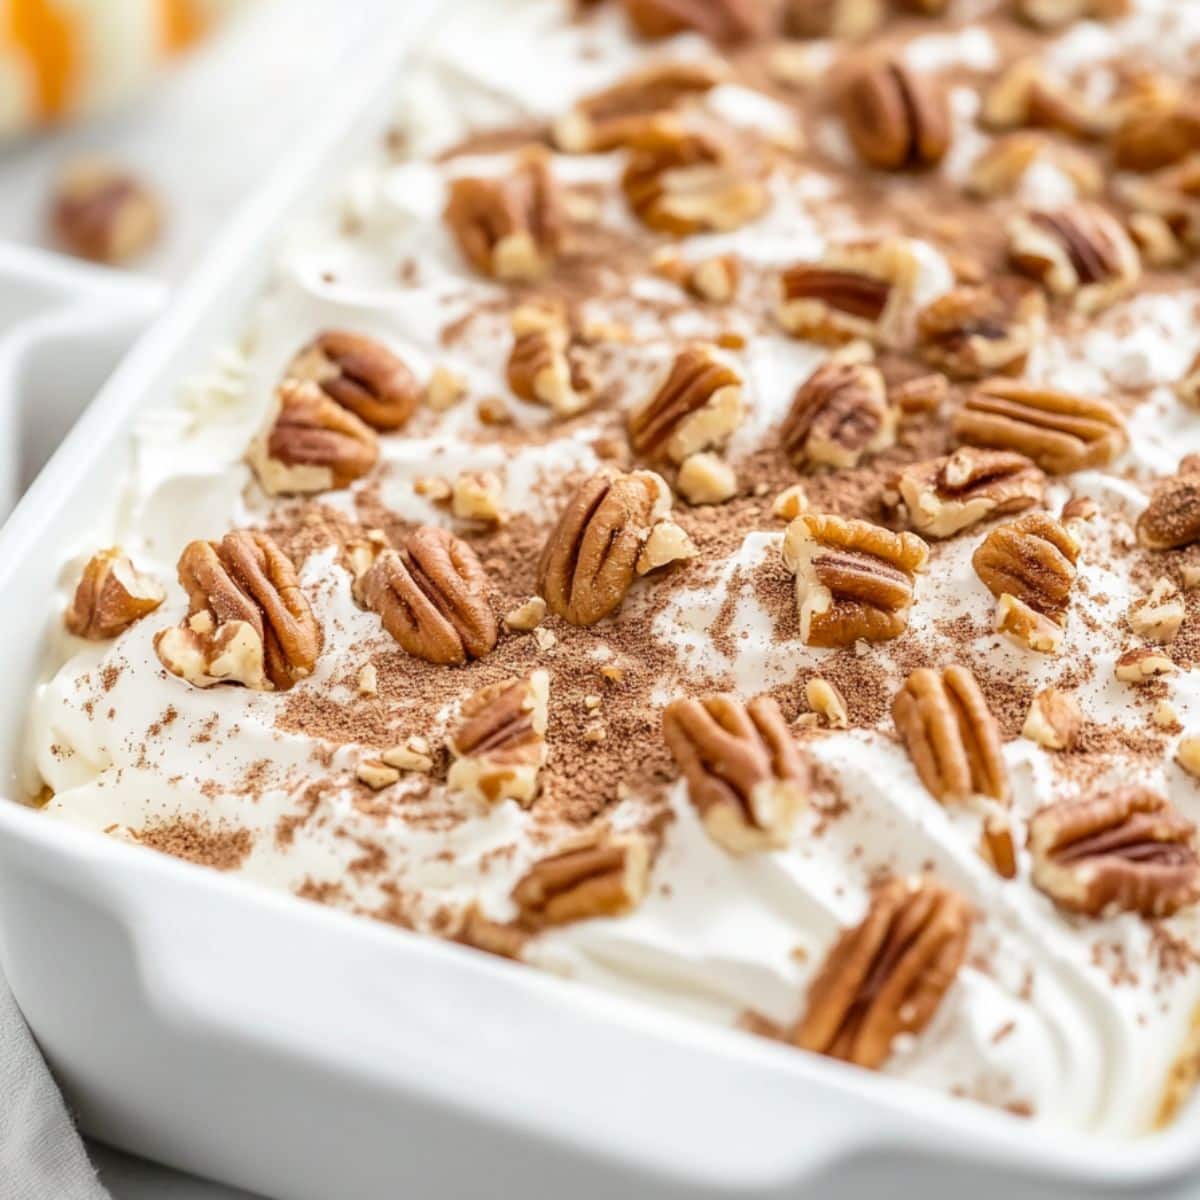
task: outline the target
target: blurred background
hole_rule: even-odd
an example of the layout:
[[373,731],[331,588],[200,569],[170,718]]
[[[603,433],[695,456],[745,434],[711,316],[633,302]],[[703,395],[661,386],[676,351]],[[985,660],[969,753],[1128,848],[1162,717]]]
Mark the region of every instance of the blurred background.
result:
[[[0,351],[40,314],[42,276],[62,264],[83,263],[79,253],[114,248],[118,253],[90,255],[117,261],[78,271],[80,281],[113,273],[132,285],[145,282],[128,325],[129,340],[199,258],[221,225],[260,182],[354,69],[356,56],[399,0],[0,0]],[[243,1200],[238,1194],[92,1145],[90,1152],[114,1200]],[[68,209],[68,237],[60,227],[62,188],[71,183],[93,189],[89,205]],[[117,228],[119,245],[97,241],[97,230]],[[86,404],[88,388],[71,401]],[[112,346],[113,363],[124,347]],[[0,394],[0,408],[13,399]]]

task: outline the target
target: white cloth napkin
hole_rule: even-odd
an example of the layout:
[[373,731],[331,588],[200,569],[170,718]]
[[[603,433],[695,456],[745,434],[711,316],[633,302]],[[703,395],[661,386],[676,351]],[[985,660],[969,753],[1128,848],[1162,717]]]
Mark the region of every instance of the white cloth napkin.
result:
[[0,1200],[110,1200],[86,1154],[57,1087],[2,975],[0,975]]

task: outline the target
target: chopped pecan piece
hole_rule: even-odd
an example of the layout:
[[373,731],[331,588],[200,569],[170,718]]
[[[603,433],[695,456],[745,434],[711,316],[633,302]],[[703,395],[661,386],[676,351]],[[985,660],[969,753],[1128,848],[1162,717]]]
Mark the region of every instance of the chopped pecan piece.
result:
[[985,285],[961,285],[932,302],[917,315],[917,350],[928,363],[958,379],[978,379],[991,374],[1021,374],[1043,322],[1045,310],[1044,297],[1034,286],[1016,278],[1005,277]]
[[895,533],[866,521],[804,512],[788,526],[783,543],[784,564],[794,573],[802,642],[816,646],[847,646],[859,639],[878,641],[896,637],[907,627],[908,611],[914,599],[915,575],[924,570],[928,559],[928,545],[913,533]]
[[1114,674],[1119,681],[1139,686],[1174,673],[1175,665],[1172,659],[1163,651],[1148,647],[1138,647],[1125,652],[1119,656],[1114,665]]
[[460,722],[448,743],[454,759],[447,776],[447,786],[492,806],[510,798],[526,808],[536,799],[540,786],[539,776],[547,758],[546,735],[548,715],[549,675],[539,669],[526,678],[498,682],[476,692],[463,703]]
[[897,340],[898,326],[918,280],[919,262],[909,242],[903,239],[890,239],[886,241],[857,243],[832,248],[821,263],[798,263],[784,270],[780,278],[778,318],[787,333],[826,344],[839,344],[861,338],[885,345]]
[[1054,804],[1036,813],[1029,822],[1028,842],[1033,858],[1033,883],[1064,909],[1095,917],[1128,910],[1149,918],[1166,917],[1200,899],[1200,864],[1194,844],[1195,829],[1165,798],[1141,786],[1127,786],[1086,799]]
[[865,455],[876,453],[894,444],[897,421],[897,411],[890,406],[883,376],[877,368],[868,364],[831,362],[820,367],[798,388],[781,432],[783,448],[795,465],[809,463],[839,468],[855,467]]
[[985,520],[1021,511],[1043,501],[1046,483],[1045,475],[1025,456],[1010,452],[985,450],[964,446],[945,457],[900,468],[892,478],[885,493],[885,500],[902,512],[913,529],[925,537],[946,538]]
[[965,956],[973,914],[963,897],[934,880],[892,878],[876,891],[864,921],[841,934],[809,989],[806,1010],[790,1037],[797,1046],[873,1070],[885,1064],[897,1036],[918,1034],[929,1024],[953,982]]
[[761,0],[622,0],[625,11],[636,32],[643,38],[657,40],[688,31],[697,32],[715,42],[733,44],[758,35],[764,31],[766,11]]
[[504,281],[532,281],[543,277],[551,270],[563,242],[565,218],[558,186],[550,170],[547,154],[532,152],[526,154],[507,178],[464,177],[451,181],[445,220],[464,257],[480,273]]
[[1090,98],[1065,81],[1050,74],[1039,58],[1026,58],[1014,62],[985,92],[981,116],[984,124],[991,129],[1004,130],[1025,126],[1036,126],[1062,132],[1081,139],[1093,140],[1105,137],[1112,129],[1113,117],[1110,112],[1097,106]]
[[872,56],[851,68],[840,89],[839,108],[843,124],[860,157],[871,166],[891,170],[935,166],[945,157],[953,136],[948,96],[938,81],[906,66],[899,58],[878,59]]
[[1075,579],[1079,545],[1057,519],[1037,511],[1005,523],[993,530],[976,549],[971,561],[980,579],[1000,602],[997,627],[1027,643],[1031,649],[1055,651],[1061,642],[1070,593]]
[[1154,265],[1175,266],[1200,251],[1200,153],[1195,153],[1178,163],[1146,176],[1117,178],[1115,191],[1131,211],[1128,220],[1130,232],[1145,257]]
[[670,492],[664,480],[653,472],[639,471],[626,474],[600,472],[584,482],[571,498],[546,542],[539,565],[539,590],[552,612],[575,625],[591,625],[618,609],[633,581],[640,556],[653,530],[670,512]]
[[287,378],[277,389],[274,407],[264,432],[253,441],[246,456],[263,489],[270,494],[307,494],[346,487],[372,470],[378,460],[378,437],[364,421],[322,392],[314,383]]
[[1094,196],[1103,192],[1105,180],[1100,163],[1091,153],[1058,141],[1039,131],[1022,130],[1004,136],[996,141],[974,160],[966,182],[966,190],[973,195],[988,199],[1015,193],[1025,180],[1027,174],[1038,162],[1051,165],[1070,180],[1078,196]]
[[1176,392],[1180,399],[1192,407],[1200,408],[1200,354],[1196,355],[1189,366],[1184,376],[1176,385]]
[[1200,458],[1188,455],[1179,465],[1177,474],[1160,483],[1155,489],[1147,507],[1137,521],[1137,539],[1145,546],[1157,550],[1174,549],[1190,545],[1200,540]]
[[677,119],[668,117],[648,121],[633,138],[631,156],[622,177],[622,188],[631,211],[650,229],[680,237],[706,232],[726,232],[738,228],[757,218],[767,205],[767,191],[745,163],[740,160],[726,140],[713,130],[690,127]]
[[534,930],[591,918],[620,916],[637,907],[647,893],[655,846],[649,835],[636,831],[618,834],[602,829],[565,850],[536,862],[514,887],[512,897],[517,906],[521,925]]
[[1141,277],[1141,262],[1136,248],[1116,218],[1095,204],[1079,203],[1062,209],[1035,211],[1013,217],[1008,226],[1010,260],[1018,270],[1040,281],[1054,296],[1073,296],[1076,309],[1092,314],[1130,292]]
[[981,833],[980,851],[982,856],[1001,878],[1008,880],[1014,879],[1018,873],[1017,854],[1012,822],[1007,813],[992,812],[985,816]]
[[164,590],[156,579],[137,570],[127,556],[117,547],[98,552],[86,564],[64,618],[67,630],[76,636],[92,640],[104,640],[117,637],[144,616],[157,609],[165,598]]
[[663,372],[643,404],[633,411],[629,419],[630,440],[635,452],[648,458],[680,463],[695,453],[721,445],[741,422],[744,412],[741,377],[708,345],[698,345],[683,349]]
[[562,311],[534,305],[525,305],[515,311],[512,318],[514,341],[507,365],[507,381],[514,394],[522,400],[545,405],[561,416],[571,416],[585,409],[591,402],[596,387],[581,347],[574,342]]
[[323,633],[299,584],[294,565],[268,534],[256,531],[233,531],[219,542],[195,541],[185,547],[178,564],[179,580],[189,598],[189,616],[180,626],[159,632],[154,641],[158,656],[167,670],[199,688],[231,682],[257,690],[287,689],[312,672],[323,645]]
[[412,415],[420,399],[420,388],[407,365],[380,342],[359,333],[331,330],[321,333],[298,354],[287,369],[288,377],[316,383],[326,395],[376,430],[394,430],[402,427]]
[[1077,742],[1083,726],[1083,715],[1078,703],[1073,697],[1056,688],[1047,688],[1039,692],[1034,698],[1022,728],[1022,735],[1049,750],[1058,751],[1071,749]]
[[76,256],[111,265],[122,264],[147,250],[159,236],[162,223],[162,211],[158,200],[142,181],[119,166],[97,160],[82,160],[70,165],[56,183],[50,214],[51,230],[60,246]]
[[793,38],[818,38],[857,39],[871,33],[883,22],[885,11],[882,0],[786,0],[782,14],[782,27],[785,34]]
[[722,459],[712,452],[700,452],[689,456],[680,466],[675,482],[677,491],[692,506],[721,504],[733,498],[738,492],[738,481],[736,471]]
[[407,538],[402,550],[383,549],[359,577],[355,591],[362,603],[380,617],[385,629],[407,653],[433,663],[457,665],[487,655],[494,647],[498,637],[497,623],[488,598],[489,577],[469,545],[446,530],[423,525]]
[[732,853],[741,854],[785,846],[796,818],[808,799],[808,769],[774,699],[759,696],[745,704],[734,696],[718,695],[697,699],[677,699],[666,708],[663,719],[663,736],[687,783],[688,795],[710,837]]
[[722,82],[729,74],[724,64],[712,61],[694,62],[669,60],[654,63],[626,77],[610,88],[586,97],[555,123],[553,133],[558,148],[570,153],[597,153],[631,145],[642,132],[648,121],[674,111],[691,99],[701,96]]
[[959,804],[978,794],[1007,803],[1009,790],[999,727],[972,673],[964,667],[954,664],[939,673],[926,667],[913,671],[893,701],[891,715],[924,787],[942,804]]
[[1129,611],[1129,623],[1134,632],[1147,640],[1160,643],[1169,643],[1174,641],[1186,616],[1186,609],[1180,592],[1172,581],[1161,576],[1155,582],[1149,594],[1132,604]]
[[1064,474],[1093,467],[1107,466],[1125,449],[1127,438],[1123,416],[1108,402],[1003,379],[991,379],[976,389],[954,416],[953,432],[960,441],[975,446],[1020,452],[1050,474]]
[[1120,119],[1109,139],[1115,165],[1124,170],[1150,172],[1177,164],[1200,149],[1200,100],[1174,87],[1155,83],[1140,90],[1122,106]]

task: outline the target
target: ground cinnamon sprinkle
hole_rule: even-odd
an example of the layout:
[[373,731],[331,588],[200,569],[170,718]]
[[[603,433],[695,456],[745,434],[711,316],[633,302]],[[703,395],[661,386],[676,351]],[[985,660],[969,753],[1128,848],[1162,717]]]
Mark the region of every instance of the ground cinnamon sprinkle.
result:
[[253,848],[253,836],[249,829],[229,827],[222,823],[215,823],[199,818],[177,818],[168,822],[148,825],[138,832],[138,842],[161,852],[190,862],[224,871],[234,870],[240,867]]

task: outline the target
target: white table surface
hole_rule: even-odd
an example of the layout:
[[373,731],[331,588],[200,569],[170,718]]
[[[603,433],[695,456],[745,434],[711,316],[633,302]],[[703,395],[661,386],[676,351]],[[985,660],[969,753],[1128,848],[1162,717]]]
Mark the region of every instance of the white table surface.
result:
[[[59,164],[77,153],[95,151],[111,155],[142,172],[161,192],[168,214],[167,234],[160,247],[136,268],[175,284],[199,258],[213,232],[293,140],[303,135],[306,117],[337,84],[339,76],[383,15],[405,0],[259,0],[259,6],[125,111],[92,124],[0,151],[0,240],[41,244],[47,188]],[[92,1156],[114,1200],[257,1200],[248,1193],[232,1190],[132,1158],[102,1146],[90,1145]],[[888,1195],[887,1179],[863,1178],[836,1189],[839,1197]],[[972,1200],[1010,1200],[1012,1184],[999,1189],[975,1179],[970,1184]],[[1173,1194],[1174,1200],[1200,1200],[1200,1187],[1186,1187]],[[1038,1190],[1037,1199],[1054,1194]]]

